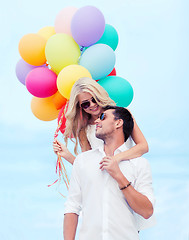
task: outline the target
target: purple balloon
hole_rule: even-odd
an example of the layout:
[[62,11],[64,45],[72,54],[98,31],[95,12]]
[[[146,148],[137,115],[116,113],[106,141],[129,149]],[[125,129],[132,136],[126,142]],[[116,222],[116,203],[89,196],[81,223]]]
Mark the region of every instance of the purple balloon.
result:
[[[16,65],[16,75],[19,81],[24,85],[25,85],[26,77],[30,71],[38,67],[41,67],[39,66],[34,66],[29,64],[22,59],[20,59]],[[42,66],[47,68],[47,66],[46,65],[42,65]]]
[[27,63],[22,59],[20,59],[16,65],[16,75],[19,81],[24,85],[25,85],[25,80],[28,73],[32,70],[38,66],[34,66]]
[[102,36],[104,32],[105,28],[105,20],[103,15],[100,10],[93,6],[85,6],[76,11],[72,19],[71,25],[71,29],[72,35],[75,41],[81,46],[87,47],[92,45],[98,41]]

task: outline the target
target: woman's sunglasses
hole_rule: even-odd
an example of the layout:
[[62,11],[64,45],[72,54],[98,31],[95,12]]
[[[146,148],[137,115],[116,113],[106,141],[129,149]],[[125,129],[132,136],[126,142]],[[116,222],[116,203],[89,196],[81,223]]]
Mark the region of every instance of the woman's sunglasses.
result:
[[88,100],[82,103],[81,102],[81,106],[80,104],[81,108],[86,109],[90,107],[91,103],[92,101],[92,103],[96,103],[96,101],[92,96],[91,100]]
[[106,117],[105,113],[101,113],[101,116],[100,114],[99,118],[101,121],[105,120],[105,115]]

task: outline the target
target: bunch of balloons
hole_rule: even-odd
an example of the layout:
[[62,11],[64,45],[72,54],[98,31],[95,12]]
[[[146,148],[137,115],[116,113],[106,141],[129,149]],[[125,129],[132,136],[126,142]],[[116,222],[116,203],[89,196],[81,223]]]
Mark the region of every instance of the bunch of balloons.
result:
[[[18,48],[21,57],[16,66],[16,74],[19,81],[26,86],[27,89],[33,96],[31,103],[31,109],[34,115],[39,119],[45,121],[50,121],[60,117],[70,96],[70,92],[73,85],[80,77],[89,77],[95,80],[106,89],[112,99],[120,106],[127,107],[131,102],[133,98],[133,89],[128,81],[120,77],[116,76],[115,63],[115,53],[118,43],[118,34],[114,27],[105,23],[105,18],[100,10],[93,6],[85,6],[78,9],[74,7],[67,7],[61,10],[55,19],[54,26],[47,26],[41,29],[36,33],[25,34],[20,40]],[[65,123],[65,119],[63,119],[63,126]]]

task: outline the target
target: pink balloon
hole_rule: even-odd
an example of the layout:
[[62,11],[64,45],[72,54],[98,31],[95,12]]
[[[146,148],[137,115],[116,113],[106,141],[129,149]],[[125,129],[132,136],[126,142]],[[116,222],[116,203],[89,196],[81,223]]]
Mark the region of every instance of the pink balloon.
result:
[[42,67],[38,67],[29,72],[29,73],[26,78],[26,87],[31,94],[37,97],[42,98],[50,97],[51,96],[57,92],[57,86],[56,84],[57,76],[54,72],[49,69]]
[[73,16],[78,9],[74,7],[67,7],[63,9],[62,9],[56,17],[54,26],[55,28],[56,33],[65,33],[71,36],[72,36],[71,29],[71,21]]

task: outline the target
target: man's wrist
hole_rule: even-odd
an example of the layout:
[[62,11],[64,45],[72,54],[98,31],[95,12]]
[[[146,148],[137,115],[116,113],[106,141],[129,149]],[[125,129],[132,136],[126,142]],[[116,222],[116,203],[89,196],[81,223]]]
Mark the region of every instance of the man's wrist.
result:
[[123,190],[127,188],[131,185],[131,182],[128,183],[128,184],[121,188],[119,189],[122,190]]
[[117,179],[116,179],[120,189],[126,186],[130,183],[122,173],[121,171],[121,173],[118,177]]

